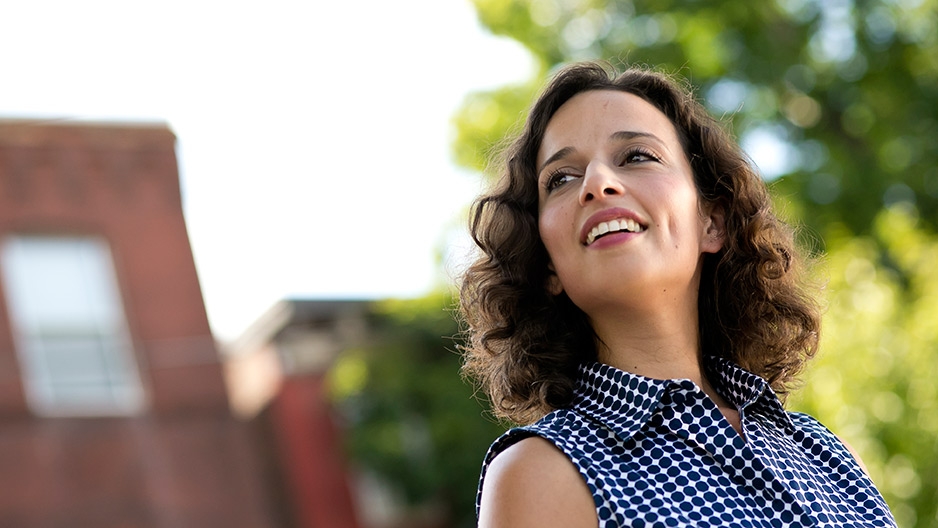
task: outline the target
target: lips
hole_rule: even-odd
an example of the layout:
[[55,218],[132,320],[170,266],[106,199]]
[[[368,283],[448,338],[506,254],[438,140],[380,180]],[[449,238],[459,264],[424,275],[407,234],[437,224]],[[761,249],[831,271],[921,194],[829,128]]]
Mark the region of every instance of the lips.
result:
[[588,219],[581,232],[581,241],[584,245],[589,246],[598,239],[609,234],[622,232],[639,233],[645,231],[646,227],[636,213],[626,209],[614,208],[598,212]]

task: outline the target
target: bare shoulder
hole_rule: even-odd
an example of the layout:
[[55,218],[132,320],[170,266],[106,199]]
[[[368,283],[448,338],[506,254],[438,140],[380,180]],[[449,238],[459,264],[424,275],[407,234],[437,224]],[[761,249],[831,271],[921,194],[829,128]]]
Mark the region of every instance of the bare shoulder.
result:
[[547,440],[536,436],[524,439],[509,447],[492,461],[486,473],[482,494],[479,523],[479,528],[527,527],[547,528],[551,527],[594,528],[599,524],[592,496],[586,484],[574,465],[560,450]]

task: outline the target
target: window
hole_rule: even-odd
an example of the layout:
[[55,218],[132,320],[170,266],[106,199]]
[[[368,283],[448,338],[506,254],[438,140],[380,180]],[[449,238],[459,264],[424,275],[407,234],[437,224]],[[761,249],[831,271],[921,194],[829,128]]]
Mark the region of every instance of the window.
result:
[[35,412],[42,415],[100,415],[131,414],[143,409],[143,394],[108,247],[104,241],[90,237],[17,236],[7,239],[2,246],[2,278],[28,402]]

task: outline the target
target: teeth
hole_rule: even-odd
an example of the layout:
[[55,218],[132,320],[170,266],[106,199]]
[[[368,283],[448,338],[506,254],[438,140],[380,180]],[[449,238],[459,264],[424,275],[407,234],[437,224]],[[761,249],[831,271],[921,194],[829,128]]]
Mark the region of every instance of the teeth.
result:
[[602,235],[610,232],[625,231],[638,233],[644,230],[636,221],[629,219],[620,219],[600,223],[591,230],[587,237],[586,244],[588,245],[593,243],[595,239]]

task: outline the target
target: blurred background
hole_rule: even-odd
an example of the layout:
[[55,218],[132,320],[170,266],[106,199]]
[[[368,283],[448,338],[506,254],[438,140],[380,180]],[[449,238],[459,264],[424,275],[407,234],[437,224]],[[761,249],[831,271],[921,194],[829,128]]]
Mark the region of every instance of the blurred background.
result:
[[516,128],[540,86],[559,65],[580,58],[649,65],[686,77],[711,110],[729,126],[759,166],[785,218],[801,228],[801,243],[814,258],[826,305],[821,351],[789,407],[811,413],[857,448],[903,528],[938,526],[938,8],[938,0],[422,0],[338,2],[60,2],[39,0],[0,6],[0,478],[0,526],[33,527],[473,527],[473,500],[481,461],[488,444],[508,426],[495,421],[459,374],[459,328],[454,319],[454,281],[470,252],[463,225],[466,206],[494,174],[485,167],[503,137]]

